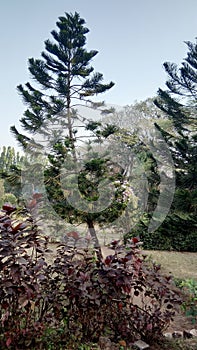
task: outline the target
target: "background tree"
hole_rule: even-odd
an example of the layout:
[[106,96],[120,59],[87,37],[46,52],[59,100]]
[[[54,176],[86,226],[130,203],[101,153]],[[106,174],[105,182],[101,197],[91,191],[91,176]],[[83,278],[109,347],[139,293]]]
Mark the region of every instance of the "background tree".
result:
[[[24,155],[21,155],[19,151],[16,151],[14,147],[8,146],[9,147],[3,146],[1,150],[0,157],[0,176],[3,180],[4,187],[5,193],[10,194],[9,198],[11,199],[12,197],[12,203],[13,205],[16,200],[15,196],[19,199],[21,191],[21,183],[20,178],[21,172],[20,174],[20,169],[22,165],[25,161],[25,159]],[[11,195],[12,193],[14,196],[13,198]]]
[[0,155],[0,169],[1,173],[3,172],[7,172],[9,173],[15,165],[18,165],[23,162],[24,158],[19,152],[19,151],[16,152],[14,147],[8,146],[9,147],[3,146]]
[[188,51],[187,56],[182,63],[180,67],[173,63],[164,63],[164,67],[169,77],[166,83],[168,89],[166,91],[159,89],[157,98],[155,101],[156,106],[165,114],[172,124],[171,128],[167,130],[163,128],[156,123],[156,126],[163,136],[171,152],[175,166],[176,180],[176,189],[174,199],[169,214],[166,219],[157,231],[150,237],[145,233],[148,221],[141,223],[141,230],[144,240],[153,247],[158,248],[197,251],[197,223],[196,219],[197,207],[197,135],[197,122],[196,118],[197,98],[197,47],[196,43],[187,42]]
[[[129,168],[127,171],[127,177],[129,176],[132,189],[136,197],[136,206],[132,210],[128,207],[123,218],[124,222],[128,220],[127,230],[128,234],[125,236],[130,236],[135,231],[134,227],[141,217],[147,222],[147,215],[149,219],[148,223],[155,218],[162,217],[157,209],[158,202],[161,198],[160,187],[161,183],[160,179],[161,169],[167,180],[169,169],[169,163],[164,167],[166,160],[162,153],[165,149],[164,140],[161,134],[157,130],[155,126],[156,121],[160,127],[164,127],[168,131],[173,130],[172,122],[167,118],[166,114],[155,106],[153,97],[146,100],[138,102],[124,107],[105,117],[106,122],[115,124],[119,129],[114,136],[114,146],[113,144],[114,153],[118,152],[116,145],[117,141],[121,144],[121,148],[125,150],[123,153],[125,158],[130,158]],[[164,193],[169,192],[166,185]],[[166,204],[164,199],[163,204]]]

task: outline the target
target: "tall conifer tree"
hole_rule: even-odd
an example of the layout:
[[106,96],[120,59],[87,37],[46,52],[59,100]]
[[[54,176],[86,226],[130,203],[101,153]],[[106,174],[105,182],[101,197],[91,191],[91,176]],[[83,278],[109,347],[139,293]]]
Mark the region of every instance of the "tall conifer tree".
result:
[[174,200],[170,214],[160,229],[161,232],[174,238],[174,246],[178,245],[181,250],[181,242],[183,242],[183,249],[197,250],[197,167],[197,120],[196,116],[197,108],[197,43],[186,42],[188,49],[187,57],[186,57],[179,68],[175,63],[164,62],[164,67],[169,77],[166,83],[168,90],[159,89],[158,93],[158,97],[155,102],[158,107],[164,112],[173,123],[173,128],[171,133],[160,129],[171,150],[175,166],[176,174],[176,191]]
[[[87,223],[90,232],[94,240],[95,246],[98,246],[94,225],[95,221],[100,222],[104,220],[113,221],[124,207],[125,204],[115,200],[109,208],[100,214],[96,212],[87,213],[76,210],[67,201],[60,185],[61,181],[61,169],[66,160],[68,168],[80,163],[80,158],[78,152],[78,136],[79,124],[83,124],[85,132],[92,133],[92,137],[99,142],[114,133],[116,129],[112,124],[104,127],[98,122],[81,117],[75,108],[79,105],[84,103],[92,108],[100,107],[103,112],[107,112],[103,103],[93,102],[91,97],[104,93],[114,86],[113,81],[107,84],[103,83],[103,75],[95,72],[90,63],[98,52],[94,50],[86,51],[86,36],[89,31],[85,26],[85,22],[78,13],[70,14],[66,13],[64,17],[60,17],[57,23],[58,31],[52,30],[53,41],[45,40],[45,49],[42,53],[42,59],[29,58],[29,69],[31,76],[35,82],[35,88],[29,81],[25,86],[19,85],[18,90],[28,107],[20,121],[22,128],[28,133],[24,136],[12,125],[11,130],[21,145],[26,149],[34,143],[29,135],[33,135],[37,132],[43,132],[44,137],[48,137],[50,133],[47,128],[48,123],[53,126],[58,124],[58,129],[53,130],[53,137],[48,154],[50,164],[45,171],[45,185],[54,208],[63,218],[67,218],[71,223],[78,220]],[[79,185],[81,193],[90,203],[90,207],[98,195],[98,189],[99,183],[103,176],[112,178],[113,164],[110,165],[109,159],[100,159],[98,154],[94,160],[87,150],[87,163],[84,168],[84,172],[80,172]],[[114,172],[114,180],[119,176]],[[106,191],[105,197],[109,196]]]

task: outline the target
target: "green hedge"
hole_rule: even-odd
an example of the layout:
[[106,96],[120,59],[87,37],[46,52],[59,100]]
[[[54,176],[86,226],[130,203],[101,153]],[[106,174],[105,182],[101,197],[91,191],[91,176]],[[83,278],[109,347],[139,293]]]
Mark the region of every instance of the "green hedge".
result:
[[179,217],[173,215],[173,217],[169,216],[156,231],[152,232],[153,233],[148,232],[148,228],[149,220],[147,217],[140,221],[140,223],[129,233],[125,237],[125,241],[129,238],[135,236],[139,236],[143,243],[144,249],[167,250],[197,252],[197,225],[195,222],[195,218],[190,218],[186,220]]

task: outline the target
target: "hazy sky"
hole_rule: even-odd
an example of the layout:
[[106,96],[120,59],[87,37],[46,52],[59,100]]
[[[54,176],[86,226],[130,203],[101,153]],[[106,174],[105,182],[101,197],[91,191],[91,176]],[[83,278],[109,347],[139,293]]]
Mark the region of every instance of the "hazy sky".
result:
[[186,55],[187,51],[184,41],[194,41],[197,36],[197,0],[82,0],[1,0],[0,5],[0,38],[1,42],[0,69],[0,94],[1,98],[0,111],[1,124],[0,131],[0,145],[16,145],[9,131],[10,125],[17,124],[26,108],[16,90],[16,85],[26,83],[30,78],[27,67],[27,61],[29,57],[40,58],[40,53],[44,48],[44,40],[51,38],[50,34],[51,30],[56,29],[56,20],[65,13],[77,11],[86,21],[86,25],[90,30],[87,39],[87,49],[95,49],[99,51],[92,64],[96,70],[104,74],[105,81],[114,81],[116,85],[108,92],[100,97],[108,103],[123,105],[131,104],[136,100],[140,101],[155,95],[159,87],[165,87],[166,74],[161,64],[166,61],[174,62],[179,64]]

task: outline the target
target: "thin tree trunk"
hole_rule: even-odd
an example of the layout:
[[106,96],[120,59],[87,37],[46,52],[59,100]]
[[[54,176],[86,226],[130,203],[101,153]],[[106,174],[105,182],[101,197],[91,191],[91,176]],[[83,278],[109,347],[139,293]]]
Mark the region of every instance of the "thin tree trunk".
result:
[[67,117],[68,123],[69,137],[71,141],[71,145],[73,158],[75,163],[77,163],[77,157],[76,153],[75,144],[73,132],[72,126],[71,113],[70,106],[68,103],[67,110]]
[[[67,82],[69,93],[69,94],[67,97],[67,116],[68,126],[69,136],[71,143],[72,152],[73,158],[75,163],[77,163],[77,159],[75,145],[75,141],[73,131],[73,129],[71,117],[71,97],[70,93],[71,89],[71,64],[69,60],[68,69],[68,73]],[[71,56],[70,59],[71,61]]]
[[94,243],[94,246],[98,260],[101,261],[103,260],[103,257],[99,241],[98,240],[94,225],[94,223],[91,219],[87,219],[87,222],[86,220],[88,227],[89,231]]

